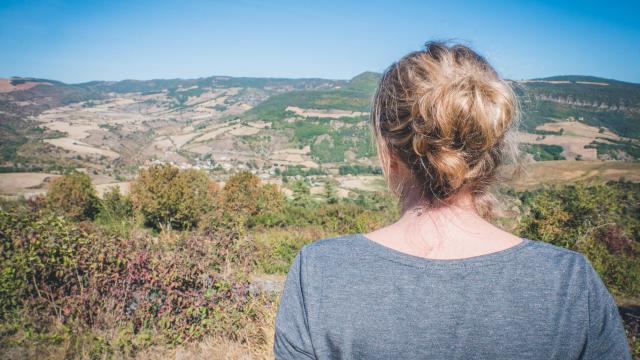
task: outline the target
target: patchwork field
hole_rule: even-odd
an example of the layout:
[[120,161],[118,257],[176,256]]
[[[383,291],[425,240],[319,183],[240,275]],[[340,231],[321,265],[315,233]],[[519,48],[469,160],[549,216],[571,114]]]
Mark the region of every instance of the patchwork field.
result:
[[[250,170],[266,181],[279,181],[283,178],[308,179],[313,193],[320,194],[326,177],[338,180],[338,191],[342,197],[359,190],[370,191],[381,188],[378,163],[369,128],[369,105],[380,74],[364,73],[346,81],[314,79],[215,78],[106,82],[69,85],[58,82],[18,78],[0,79],[0,100],[12,113],[0,113],[5,123],[17,126],[23,138],[3,140],[1,154],[7,154],[2,164],[5,173],[0,192],[5,195],[41,193],[46,190],[47,179],[75,168],[84,168],[101,191],[110,183],[121,185],[135,178],[140,168],[153,164],[172,163],[182,168],[205,169],[214,180],[222,182],[237,170]],[[566,182],[593,177],[638,179],[636,162],[640,157],[640,142],[636,132],[635,85],[588,77],[558,77],[513,82],[523,93],[523,103],[527,121],[519,138],[523,150],[536,162],[529,165],[530,172],[513,184],[522,188],[549,182]]]
[[558,145],[563,148],[561,155],[568,159],[575,159],[578,155],[584,160],[598,160],[597,151],[595,148],[586,148],[585,146],[591,144],[598,139],[619,141],[624,140],[631,140],[617,135],[605,128],[600,129],[574,120],[570,121],[566,121],[550,122],[536,127],[537,130],[559,133],[563,133],[558,135],[552,134],[543,134],[521,133],[519,141],[524,143],[535,144]]
[[[640,182],[640,163],[636,162],[610,161],[587,161],[561,160],[559,161],[546,161],[530,163],[524,166],[524,171],[518,176],[507,182],[511,186],[518,191],[525,190],[530,190],[548,184],[565,184],[572,183],[579,180],[617,180],[624,178],[629,181]],[[511,173],[514,169],[511,167],[505,168],[505,173]]]
[[333,118],[350,117],[356,117],[369,115],[368,112],[353,111],[349,111],[334,109],[323,110],[315,109],[305,109],[294,106],[288,106],[285,111],[290,111],[300,116],[305,117]]
[[[0,173],[0,197],[13,198],[19,196],[30,197],[41,194],[45,194],[49,184],[52,180],[62,175],[47,173]],[[123,194],[128,194],[130,182],[126,181],[122,182],[113,182],[109,177],[99,176],[93,176],[92,181],[100,198],[101,196],[112,187],[117,186]]]

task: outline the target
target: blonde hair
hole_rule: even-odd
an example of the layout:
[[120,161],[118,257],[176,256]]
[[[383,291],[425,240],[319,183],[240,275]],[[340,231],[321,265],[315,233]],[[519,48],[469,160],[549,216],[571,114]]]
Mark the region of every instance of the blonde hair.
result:
[[[486,189],[498,178],[498,167],[509,154],[514,161],[517,157],[517,148],[510,130],[515,130],[518,112],[518,106],[515,94],[507,82],[503,80],[486,60],[468,47],[460,44],[449,46],[441,42],[427,42],[424,51],[411,52],[389,67],[383,75],[374,98],[371,115],[371,125],[382,164],[383,172],[389,182],[389,161],[391,152],[405,164],[412,174],[411,178],[401,182],[401,188],[408,180],[421,188],[421,201],[433,206],[446,205],[458,194],[468,191],[472,194],[475,208],[485,216],[492,216],[495,199]],[[402,198],[406,194],[401,190],[394,190]]]

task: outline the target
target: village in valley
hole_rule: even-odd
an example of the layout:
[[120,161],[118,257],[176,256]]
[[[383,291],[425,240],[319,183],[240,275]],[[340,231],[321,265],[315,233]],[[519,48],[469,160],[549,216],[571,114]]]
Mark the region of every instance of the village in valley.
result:
[[[205,171],[222,186],[229,174],[243,170],[252,171],[264,181],[280,185],[285,194],[292,194],[285,184],[288,179],[307,179],[313,194],[322,194],[327,179],[336,183],[339,196],[346,197],[358,191],[383,190],[384,184],[369,129],[369,103],[379,75],[374,73],[364,73],[350,80],[230,78],[221,76],[189,80],[170,80],[99,82],[72,85],[37,79],[12,78],[0,80],[0,101],[5,104],[2,116],[11,116],[17,130],[12,135],[20,137],[19,141],[5,140],[5,147],[20,144],[9,149],[1,166],[0,193],[4,196],[29,196],[45,193],[49,181],[70,169],[87,172],[100,194],[110,187],[117,186],[125,193],[140,169],[156,164],[172,164],[182,169],[192,168]],[[520,91],[526,119],[518,134],[518,141],[526,162],[535,170],[513,181],[513,185],[526,188],[546,182],[569,181],[592,178],[640,180],[636,160],[640,149],[637,130],[623,132],[607,125],[608,118],[617,114],[636,117],[639,110],[630,105],[608,104],[587,99],[604,90],[620,91],[618,87],[639,85],[611,83],[606,80],[578,81],[550,79],[512,82]],[[567,112],[553,109],[558,106],[574,109],[577,116],[563,116]],[[586,101],[577,97],[585,93]]]

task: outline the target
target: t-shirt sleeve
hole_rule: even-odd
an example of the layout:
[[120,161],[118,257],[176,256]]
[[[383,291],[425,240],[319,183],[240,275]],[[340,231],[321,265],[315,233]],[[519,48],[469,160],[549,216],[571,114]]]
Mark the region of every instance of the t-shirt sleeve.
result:
[[588,309],[589,325],[586,346],[583,359],[631,359],[630,351],[623,324],[614,299],[595,270],[590,262],[585,258],[586,264],[588,300]]
[[303,256],[301,251],[296,256],[288,272],[276,317],[274,347],[274,354],[276,359],[315,359],[310,336],[304,299],[303,274]]

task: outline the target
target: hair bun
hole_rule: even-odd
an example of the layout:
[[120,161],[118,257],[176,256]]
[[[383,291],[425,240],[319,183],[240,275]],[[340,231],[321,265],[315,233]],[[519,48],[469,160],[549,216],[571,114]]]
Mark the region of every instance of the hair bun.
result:
[[372,124],[379,139],[391,145],[390,149],[404,161],[423,187],[427,200],[446,199],[466,189],[475,194],[481,193],[494,179],[500,160],[506,132],[510,129],[517,111],[516,97],[509,85],[501,79],[485,59],[466,46],[460,45],[449,47],[442,43],[428,43],[424,51],[412,52],[393,64],[384,74],[375,97],[372,115]]

